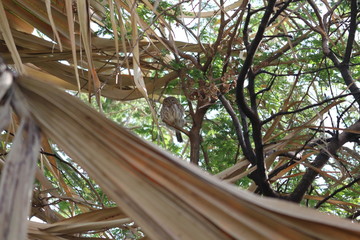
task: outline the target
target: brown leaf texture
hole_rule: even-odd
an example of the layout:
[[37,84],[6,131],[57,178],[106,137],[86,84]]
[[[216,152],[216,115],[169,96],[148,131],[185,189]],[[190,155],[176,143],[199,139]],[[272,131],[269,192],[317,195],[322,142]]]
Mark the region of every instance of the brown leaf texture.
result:
[[[8,119],[11,117],[10,104],[21,120],[14,139],[10,152],[6,158],[5,165],[1,171],[0,188],[0,239],[4,240],[21,239],[26,239],[27,231],[27,219],[30,208],[31,194],[33,187],[37,161],[40,148],[40,140],[39,129],[30,115],[26,107],[26,103],[17,88],[13,86],[13,88],[9,88],[5,106],[0,107],[0,120]],[[0,124],[1,130],[6,126]],[[4,82],[4,78],[0,78],[0,82]],[[5,73],[9,73],[7,70]]]
[[249,192],[237,188],[203,172],[198,168],[179,159],[151,144],[140,139],[68,94],[49,85],[34,79],[24,77],[18,82],[29,104],[30,111],[37,121],[42,131],[88,172],[93,179],[99,184],[127,215],[143,228],[146,234],[153,239],[302,239],[360,239],[360,230],[358,225],[337,217],[327,215],[284,201],[259,197]]

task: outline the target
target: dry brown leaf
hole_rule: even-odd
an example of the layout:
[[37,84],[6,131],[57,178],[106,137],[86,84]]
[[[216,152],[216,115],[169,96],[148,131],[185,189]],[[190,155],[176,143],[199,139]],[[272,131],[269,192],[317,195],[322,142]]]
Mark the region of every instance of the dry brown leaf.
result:
[[[123,209],[130,216],[154,239],[170,239],[180,237],[187,239],[309,239],[317,238],[324,239],[354,239],[360,238],[360,230],[356,225],[336,217],[330,216],[286,202],[273,199],[261,198],[245,191],[240,190],[200,171],[199,169],[180,160],[150,144],[146,143],[102,116],[72,97],[52,87],[31,79],[25,78],[20,83],[30,105],[31,111],[40,123],[42,130],[87,171]],[[313,231],[316,227],[323,228],[322,232]],[[331,229],[328,235],[326,229]]]
[[36,165],[40,147],[40,141],[39,130],[27,111],[23,99],[19,96],[19,92],[15,90],[11,100],[16,112],[21,116],[21,122],[16,134],[10,153],[6,157],[6,163],[1,172],[0,187],[0,222],[2,223],[0,226],[0,239],[4,240],[25,239],[27,232],[27,218],[30,207],[31,193],[33,187],[33,183],[35,175]]
[[56,27],[52,14],[51,9],[51,0],[45,0],[46,8],[48,15],[50,23],[56,39],[59,46],[60,51],[62,52],[63,50],[62,44],[57,30]]
[[13,60],[14,60],[17,70],[21,73],[25,73],[25,71],[22,64],[22,61],[16,47],[11,31],[5,12],[4,7],[2,1],[0,1],[0,31],[5,41],[6,45],[10,52]]
[[80,94],[81,91],[80,79],[79,77],[77,59],[76,48],[75,37],[74,22],[73,17],[72,0],[65,0],[66,11],[68,26],[69,35],[71,46],[72,56],[73,62],[73,66],[75,74],[77,89]]

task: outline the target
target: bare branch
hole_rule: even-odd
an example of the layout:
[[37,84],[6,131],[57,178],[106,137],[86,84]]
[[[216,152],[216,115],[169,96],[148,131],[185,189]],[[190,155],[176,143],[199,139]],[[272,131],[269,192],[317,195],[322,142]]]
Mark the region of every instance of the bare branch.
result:
[[265,124],[269,122],[278,116],[282,115],[286,115],[291,114],[298,113],[311,108],[323,105],[324,104],[332,101],[335,100],[352,95],[351,92],[350,94],[346,94],[331,98],[324,100],[320,102],[303,107],[293,111],[279,112],[274,114],[270,117],[262,121],[262,124]]
[[360,180],[360,177],[356,177],[355,179],[348,184],[347,184],[333,192],[333,193],[323,199],[316,204],[315,208],[317,209],[324,203],[328,200],[333,197],[338,193],[350,187],[356,183]]
[[[251,67],[256,52],[258,47],[262,40],[271,15],[276,1],[274,0],[270,0],[266,8],[257,32],[247,51],[247,56],[238,77],[237,81],[236,94],[236,98],[239,109],[241,113],[241,111],[249,118],[252,125],[252,135],[255,147],[255,151],[256,161],[257,170],[251,173],[249,176],[251,178],[255,181],[259,188],[261,193],[267,196],[277,197],[277,195],[271,187],[267,179],[264,163],[261,122],[257,113],[256,108],[256,96],[254,92],[254,85],[255,75],[252,70]],[[244,83],[247,76],[249,77],[249,89],[251,101],[251,109],[246,102],[244,94]]]
[[349,64],[353,46],[355,37],[355,33],[357,28],[358,23],[357,22],[358,5],[358,1],[354,0],[352,1],[351,2],[351,16],[349,34],[346,48],[345,53],[343,60],[342,65],[347,65]]
[[[311,165],[315,168],[320,169],[326,164],[330,157],[334,156],[339,148],[348,142],[353,140],[354,138],[358,138],[359,134],[354,133],[354,131],[360,131],[360,120],[359,120],[343,132],[336,138],[334,138],[327,144],[326,148],[322,149],[315,159]],[[295,189],[293,193],[289,194],[291,195],[285,198],[294,202],[300,202],[307,190],[310,186],[319,172],[312,168],[308,168],[306,172],[300,182]]]
[[245,141],[242,128],[239,120],[234,111],[234,110],[228,100],[221,94],[219,94],[218,97],[219,99],[222,103],[224,107],[229,114],[233,122],[238,140],[239,143],[246,158],[255,165],[255,160],[254,162],[255,157],[253,151],[251,150],[251,146],[248,146]]

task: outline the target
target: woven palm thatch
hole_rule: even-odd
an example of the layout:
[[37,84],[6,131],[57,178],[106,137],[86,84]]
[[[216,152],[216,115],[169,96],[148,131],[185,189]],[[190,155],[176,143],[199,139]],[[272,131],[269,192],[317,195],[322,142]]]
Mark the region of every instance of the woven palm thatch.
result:
[[[156,37],[150,40],[141,40],[134,31],[134,38],[140,41],[130,43],[117,40],[102,39],[94,36],[88,26],[88,19],[99,22],[105,15],[105,8],[97,1],[50,1],[23,1],[1,0],[0,5],[0,20],[2,44],[0,51],[7,62],[13,63],[22,75],[14,81],[6,74],[0,77],[0,90],[1,106],[0,111],[1,128],[16,133],[11,152],[1,164],[0,207],[0,239],[94,239],[80,233],[95,232],[114,227],[124,228],[128,224],[134,222],[144,230],[147,239],[314,239],[360,239],[360,230],[357,224],[283,201],[263,198],[225,183],[193,166],[188,164],[153,145],[143,141],[59,88],[59,87],[75,90],[82,89],[116,99],[129,100],[160,91],[168,82],[177,77],[177,73],[171,72],[160,78],[146,77],[147,70],[159,68],[157,61],[147,60],[169,46]],[[44,151],[50,151],[49,139],[60,147],[93,178],[116,203],[118,207],[95,209],[77,197],[72,188],[64,183],[60,172],[56,172],[54,157],[41,158],[41,163],[47,166],[67,194],[61,194],[53,189],[53,185],[45,176],[44,169],[36,165],[40,147]],[[64,217],[46,205],[41,195],[45,193],[77,203],[82,212],[76,216]],[[31,34],[35,27],[56,42],[56,46]],[[200,47],[186,43],[172,42],[180,49],[188,51],[201,51]],[[114,4],[131,12],[132,2],[109,1],[110,5]],[[134,15],[129,19],[129,24],[139,25],[144,31],[151,31]],[[135,74],[124,75],[114,70],[120,65]],[[44,222],[34,222],[27,219],[29,210]],[[42,190],[33,189],[34,178],[40,183]],[[123,51],[123,55],[114,58],[114,51]],[[67,61],[70,65],[60,64],[59,60]],[[118,83],[114,81],[118,73]],[[17,114],[12,116],[11,109]],[[73,13],[77,15],[74,21]]]

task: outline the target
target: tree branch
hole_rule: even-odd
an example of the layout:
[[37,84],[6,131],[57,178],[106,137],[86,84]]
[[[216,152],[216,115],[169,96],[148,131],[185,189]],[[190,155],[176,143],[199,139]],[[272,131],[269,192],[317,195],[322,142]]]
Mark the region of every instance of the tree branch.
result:
[[286,10],[286,9],[293,0],[288,0],[287,2],[283,3],[283,6],[278,10],[277,11],[269,21],[268,24],[269,25],[276,20],[283,11]]
[[218,97],[221,102],[226,110],[229,114],[233,122],[238,140],[244,155],[252,164],[255,164],[255,160],[254,162],[255,157],[253,151],[251,151],[251,146],[247,146],[246,142],[245,141],[242,128],[239,120],[234,111],[234,110],[228,100],[221,94],[219,94]]
[[[237,32],[243,17],[243,15],[245,11],[242,11],[240,14],[240,15],[235,24],[235,27],[233,31],[230,35],[230,38],[227,44],[227,49],[224,64],[222,72],[222,77],[226,73],[230,58],[231,55],[233,42],[235,38]],[[237,9],[236,14],[242,9],[242,6],[240,6],[238,10]]]
[[[331,156],[335,155],[338,149],[346,143],[353,140],[354,137],[360,136],[352,131],[360,131],[360,119],[358,121],[347,129],[351,131],[345,131],[340,134],[337,138],[333,138],[327,145],[326,148],[322,149],[315,159],[311,165],[315,168],[320,169],[325,165]],[[307,190],[311,185],[315,178],[318,174],[318,172],[312,168],[308,168],[306,172],[298,185],[295,189],[293,193],[289,195],[286,199],[295,202],[300,202]]]
[[355,37],[355,33],[357,28],[357,19],[358,5],[358,1],[354,0],[352,1],[351,2],[351,15],[350,26],[347,44],[344,57],[343,60],[342,65],[347,65],[349,64],[353,46]]
[[299,44],[310,36],[311,31],[307,31],[307,32],[291,42],[291,44],[288,43],[276,51],[270,56],[264,60],[254,67],[254,71],[257,72],[259,71],[257,70],[267,66],[272,62],[284,55],[284,53],[291,49],[292,48],[294,48]]
[[[319,22],[319,27],[312,28],[321,35],[322,39],[322,45],[323,51],[326,56],[333,61],[334,65],[338,68],[344,80],[350,91],[359,105],[360,107],[360,90],[357,86],[349,70],[349,63],[352,50],[352,46],[354,41],[356,28],[357,1],[351,1],[351,20],[348,40],[345,52],[344,59],[341,63],[335,54],[331,49],[329,45],[329,37],[327,34],[326,28],[321,17],[318,9],[316,5],[312,0],[308,0],[309,4],[311,5],[315,12]],[[311,27],[308,22],[304,19],[302,20]]]
[[250,109],[246,103],[244,93],[244,83],[249,70],[252,64],[255,54],[260,43],[262,39],[270,17],[273,11],[273,8],[275,4],[276,0],[269,0],[268,5],[266,9],[263,17],[259,26],[258,30],[254,39],[251,43],[247,53],[247,56],[242,67],[237,80],[236,95],[237,103],[239,108],[243,110],[247,117],[252,118],[256,117],[256,114]]
[[174,54],[177,54],[185,59],[187,59],[191,61],[197,69],[202,69],[202,67],[200,63],[199,63],[195,57],[182,51],[177,48],[176,47],[174,43],[164,38],[161,38],[164,43],[166,43],[168,47],[172,50]]
[[279,112],[272,115],[268,118],[262,121],[262,124],[265,124],[269,122],[278,116],[282,115],[286,115],[291,114],[298,113],[311,108],[315,107],[320,106],[328,102],[330,102],[336,100],[340,98],[346,97],[353,94],[349,93],[351,94],[346,94],[331,98],[324,100],[320,102],[303,107],[293,111]]
[[318,202],[316,206],[315,205],[315,209],[318,209],[321,205],[334,196],[338,193],[350,187],[356,183],[360,180],[360,177],[358,177],[356,178],[348,184],[338,189],[328,196],[322,200]]
[[[257,170],[251,173],[249,177],[253,179],[258,186],[262,194],[266,196],[276,197],[277,195],[270,185],[267,180],[266,171],[264,163],[264,158],[263,151],[261,122],[257,113],[256,108],[256,104],[254,104],[254,98],[256,97],[253,88],[255,76],[251,68],[255,54],[262,40],[271,15],[273,12],[273,10],[276,0],[269,0],[257,32],[253,40],[250,45],[247,49],[247,56],[240,72],[237,80],[236,95],[237,104],[240,112],[242,112],[249,118],[252,125],[252,137],[254,142],[255,148],[255,154]],[[251,101],[251,109],[246,102],[244,92],[244,83],[247,76],[249,77],[249,89]]]
[[354,211],[356,212],[346,218],[349,219],[355,219],[360,216],[360,210],[356,210],[358,211]]

